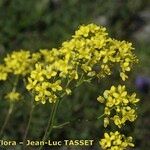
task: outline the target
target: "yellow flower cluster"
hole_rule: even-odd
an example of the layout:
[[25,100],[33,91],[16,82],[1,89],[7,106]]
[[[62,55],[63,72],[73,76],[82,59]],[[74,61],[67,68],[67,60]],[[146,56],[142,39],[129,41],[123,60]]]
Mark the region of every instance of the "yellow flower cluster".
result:
[[123,41],[119,41],[109,38],[105,28],[103,27],[98,26],[94,24],[90,24],[86,26],[84,26],[84,25],[79,28],[72,37],[72,39],[63,43],[61,48],[60,49],[60,53],[64,54],[61,56],[67,60],[65,61],[69,61],[72,65],[80,70],[82,70],[85,75],[86,76],[91,77],[95,76],[100,77],[106,77],[104,76],[109,75],[112,73],[112,69],[115,64],[119,64],[121,69],[120,70],[120,75],[123,80],[127,79],[126,71],[130,71],[131,67],[133,63],[137,62],[137,60],[135,56],[132,51],[133,50],[132,45],[133,44]]
[[11,102],[14,102],[20,100],[21,95],[20,94],[20,93],[12,91],[13,92],[7,93],[8,94],[4,97],[7,99]]
[[40,55],[37,53],[35,53],[31,54],[30,51],[21,50],[19,51],[15,51],[10,54],[7,55],[5,59],[4,57],[4,60],[6,67],[8,71],[8,73],[11,73],[15,75],[25,75],[29,73],[30,73],[31,69],[32,71],[33,66],[38,59],[39,59]]
[[[67,85],[68,81],[74,81],[74,83],[81,79],[86,81],[92,78],[97,77],[99,78],[104,77],[107,75],[111,75],[113,67],[118,64],[120,65],[120,75],[124,81],[127,78],[126,71],[130,71],[131,65],[137,61],[137,60],[132,51],[133,49],[131,44],[124,41],[121,42],[110,38],[104,27],[101,27],[94,24],[90,24],[88,25],[84,25],[79,27],[79,28],[75,33],[70,40],[63,42],[61,47],[58,49],[53,48],[52,50],[45,49],[40,51],[41,59],[36,65],[35,70],[32,70],[29,79],[28,77],[28,81],[27,89],[35,94],[36,100],[45,103],[47,99],[51,102],[55,102],[57,97],[60,93],[56,91],[62,91],[61,94],[65,92],[70,95],[72,89]],[[54,92],[53,86],[59,87]]]
[[104,121],[104,127],[107,127],[108,123],[109,125],[110,120],[114,120],[112,121],[120,128],[124,125],[126,121],[130,121],[132,122],[137,118],[136,111],[136,104],[139,100],[140,99],[136,98],[136,94],[134,93],[131,95],[128,94],[124,85],[123,86],[119,85],[118,87],[113,86],[109,89],[111,90],[105,90],[103,97],[101,96],[98,97],[97,100],[102,103],[105,103],[105,108],[104,112],[105,116]]
[[[26,89],[35,96],[35,101],[44,104],[48,101],[51,103],[55,103],[58,98],[62,98],[66,94],[70,94],[73,88],[78,86],[85,81],[90,81],[95,77],[99,78],[103,78],[107,76],[112,74],[115,67],[119,67],[120,78],[124,81],[128,78],[127,74],[131,69],[132,65],[138,61],[136,57],[133,52],[132,44],[125,41],[120,41],[110,38],[106,32],[106,28],[92,24],[80,26],[71,39],[62,43],[62,45],[58,49],[54,48],[50,50],[46,49],[40,49],[38,53],[33,53],[25,50],[15,51],[7,55],[4,59],[4,64],[0,65],[0,80],[6,80],[9,73],[15,75],[19,75],[23,77],[23,79],[27,79]],[[107,127],[110,123],[110,121],[113,121],[115,125],[120,128],[128,121],[132,122],[137,118],[136,111],[136,104],[140,100],[136,98],[136,94],[134,93],[130,95],[127,92],[125,86],[120,85],[116,87],[114,85],[108,90],[105,91],[103,95],[98,97],[98,101],[105,104],[104,115],[104,127]],[[132,143],[132,137],[126,137],[117,131],[115,132],[105,133],[104,138],[100,142],[101,147],[106,150],[123,150],[130,146],[134,146]],[[20,100],[20,93],[13,91],[8,93],[5,98],[13,102]]]
[[102,148],[102,149],[107,150],[125,150],[126,148],[133,147],[134,145],[132,142],[132,137],[126,137],[122,134],[121,134],[117,131],[115,132],[110,132],[109,134],[107,133],[104,134],[104,138],[102,140],[101,138],[100,144]]
[[0,65],[0,82],[2,80],[6,80],[7,78],[8,73],[7,75],[7,69],[4,65]]
[[132,52],[134,48],[132,47],[132,43],[129,43],[125,41],[119,41],[112,39],[110,40],[110,45],[111,45],[110,47],[111,51],[115,51],[115,53],[113,53],[111,57],[115,56],[114,57],[116,58],[111,58],[112,63],[115,62],[115,63],[119,63],[120,67],[120,75],[123,81],[124,81],[129,77],[125,73],[130,71],[133,64],[133,63],[137,63],[138,61],[138,60],[134,54]]
[[2,70],[0,74],[0,79],[5,81],[7,77],[7,73],[11,73],[15,75],[19,75],[26,76],[30,74],[27,85],[27,89],[33,92],[35,96],[35,100],[44,103],[48,100],[51,102],[56,102],[57,97],[65,93],[70,95],[71,91],[71,87],[67,84],[73,81],[72,87],[76,85],[80,80],[87,81],[95,77],[101,78],[107,75],[111,75],[114,67],[119,64],[120,68],[120,76],[124,81],[127,77],[126,72],[130,70],[132,66],[137,60],[133,53],[133,49],[131,44],[124,41],[118,41],[109,37],[104,27],[98,26],[94,24],[80,26],[70,40],[63,42],[61,47],[58,49],[53,48],[52,50],[43,49],[36,53],[32,53],[29,51],[22,50],[18,51],[14,51],[13,53],[7,55],[4,59],[4,65],[7,69],[7,72],[3,66],[0,66],[0,70]]
[[46,67],[41,64],[36,64],[35,69],[36,70],[31,71],[31,72],[30,78],[28,78],[28,83],[26,87],[29,91],[31,90],[36,95],[35,97],[35,101],[39,101],[44,104],[45,104],[47,99],[48,99],[50,103],[55,102],[57,98],[57,93],[58,95],[60,90],[61,92],[62,88],[60,84],[61,84],[61,80],[57,80],[52,83],[53,82],[49,80],[54,80],[54,78],[57,74],[57,72],[50,70],[49,71],[50,67],[46,66]]
[[59,52],[57,49],[53,48],[52,50],[42,49],[40,50],[40,54],[42,58],[42,59],[46,64],[50,64],[58,60]]

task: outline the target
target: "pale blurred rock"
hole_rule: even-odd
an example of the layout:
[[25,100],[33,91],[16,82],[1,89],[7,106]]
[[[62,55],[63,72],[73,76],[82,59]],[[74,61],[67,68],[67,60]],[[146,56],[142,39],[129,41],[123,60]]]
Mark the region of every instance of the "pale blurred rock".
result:
[[145,25],[139,30],[133,34],[133,38],[137,41],[142,42],[142,41],[146,42],[150,42],[150,11],[145,11],[140,13],[140,17],[145,21]]
[[106,16],[102,15],[100,16],[98,16],[95,20],[96,23],[102,25],[102,26],[106,26],[108,24],[108,20],[107,20]]

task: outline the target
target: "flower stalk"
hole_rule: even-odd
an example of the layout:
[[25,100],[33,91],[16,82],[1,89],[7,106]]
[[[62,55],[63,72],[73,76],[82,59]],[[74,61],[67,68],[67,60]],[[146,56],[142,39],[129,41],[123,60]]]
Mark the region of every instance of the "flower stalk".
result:
[[[43,137],[42,140],[42,141],[46,142],[45,141],[50,135],[52,131],[53,127],[56,114],[58,106],[59,106],[60,100],[57,100],[56,103],[53,104],[51,113],[50,114],[50,115],[46,129]],[[42,144],[39,149],[40,150],[42,150],[43,146]]]
[[32,100],[31,105],[31,110],[30,111],[28,123],[24,134],[23,141],[23,149],[25,150],[26,146],[26,140],[28,133],[31,123],[32,117],[33,117],[33,113],[35,105],[34,104]]
[[0,131],[0,137],[2,137],[2,135],[5,129],[6,125],[7,125],[13,110],[14,106],[14,104],[12,102],[9,107],[9,109],[7,114],[3,125]]
[[0,131],[0,137],[2,137],[2,135],[7,125],[9,120],[14,108],[14,101],[19,99],[19,95],[16,91],[17,83],[18,85],[19,76],[17,76],[12,89],[12,92],[8,93],[5,98],[9,100],[9,109],[6,115],[6,117],[3,125]]

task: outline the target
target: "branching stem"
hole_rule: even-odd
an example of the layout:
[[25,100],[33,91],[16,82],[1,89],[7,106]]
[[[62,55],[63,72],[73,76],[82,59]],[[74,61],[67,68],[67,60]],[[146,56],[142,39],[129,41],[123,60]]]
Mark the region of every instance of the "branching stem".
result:
[[[46,129],[43,137],[42,140],[42,141],[46,142],[44,141],[49,137],[51,133],[53,128],[54,120],[57,110],[58,106],[59,106],[60,100],[57,100],[56,103],[53,104],[51,113],[50,114],[50,115]],[[42,150],[43,146],[42,144],[39,149],[40,150]]]

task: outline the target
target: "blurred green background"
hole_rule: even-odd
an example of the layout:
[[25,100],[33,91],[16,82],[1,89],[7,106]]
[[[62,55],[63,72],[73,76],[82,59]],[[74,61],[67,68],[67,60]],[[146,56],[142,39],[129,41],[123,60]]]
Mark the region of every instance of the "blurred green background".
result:
[[[149,150],[150,144],[149,140],[150,138],[150,89],[150,43],[150,0],[144,0],[82,0],[26,0],[0,0],[0,63],[3,57],[8,53],[14,50],[25,49],[33,51],[37,51],[40,49],[50,49],[53,47],[59,47],[64,40],[70,39],[72,35],[79,25],[83,24],[94,23],[105,26],[112,37],[133,42],[135,48],[135,52],[139,59],[139,64],[134,67],[129,79],[126,83],[128,87],[131,91],[136,91],[141,100],[139,108],[139,117],[134,125],[130,125],[124,128],[125,132],[132,134],[135,138],[136,147],[133,149],[140,150]],[[93,81],[93,84],[84,84],[74,91],[73,95],[66,98],[61,105],[57,114],[56,124],[62,122],[60,123],[70,120],[75,120],[69,125],[63,128],[52,132],[52,139],[99,139],[103,134],[104,130],[102,126],[103,122],[95,120],[93,118],[100,115],[103,110],[100,105],[96,100],[96,97],[106,89],[108,89],[112,84],[116,85],[120,83],[120,80],[117,73],[107,79],[99,81]],[[14,111],[4,133],[4,139],[14,139],[18,140],[22,139],[29,115],[30,103],[26,95],[27,102],[18,103],[16,106]],[[48,116],[50,109],[50,105],[38,105],[35,110],[28,138],[33,139],[40,139],[43,134],[43,130],[47,122]],[[3,82],[0,82],[0,111],[1,115],[0,120],[0,125],[1,127],[8,109],[8,104],[4,99],[4,95],[9,88],[9,83],[5,86]],[[136,83],[138,77],[146,79],[145,80],[147,91],[143,90],[144,87],[138,87]],[[24,93],[26,93],[25,89],[21,87],[21,82],[19,88]],[[98,149],[98,146],[94,146],[95,149]]]

